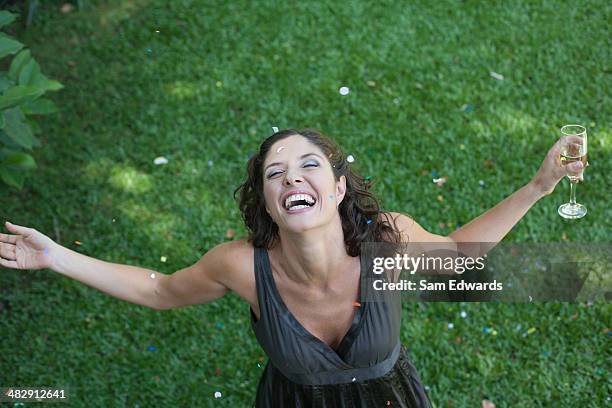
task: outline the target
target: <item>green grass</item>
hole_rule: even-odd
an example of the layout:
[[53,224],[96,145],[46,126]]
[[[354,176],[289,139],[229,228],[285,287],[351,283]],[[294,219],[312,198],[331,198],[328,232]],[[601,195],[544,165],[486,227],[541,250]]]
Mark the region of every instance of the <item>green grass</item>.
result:
[[[411,214],[426,230],[447,236],[452,230],[446,226],[467,223],[531,180],[564,123],[583,123],[589,128],[589,168],[577,191],[578,201],[587,205],[590,214],[578,222],[564,222],[555,211],[569,197],[569,186],[564,179],[552,194],[539,201],[503,240],[511,242],[561,242],[563,232],[570,242],[609,242],[612,216],[609,203],[612,140],[609,24],[612,8],[606,1],[477,2],[468,1],[356,3],[306,2],[118,1],[94,1],[81,11],[62,15],[59,1],[43,2],[29,31],[16,30],[48,76],[61,81],[66,89],[51,95],[62,112],[40,120],[42,148],[34,152],[39,167],[20,193],[3,186],[0,197],[0,220],[36,228],[63,245],[96,258],[154,269],[168,274],[194,263],[206,250],[224,241],[227,228],[246,233],[231,193],[243,178],[246,160],[273,127],[318,127],[338,141],[362,172],[379,178],[376,187],[384,208]],[[50,271],[1,270],[0,275],[0,386],[70,386],[73,391],[70,406],[249,406],[266,359],[249,326],[248,305],[232,294],[206,305],[161,312],[123,302]],[[500,406],[600,407],[610,403],[609,348],[610,306],[599,302],[511,304],[475,303],[406,303],[401,336],[436,407],[479,407],[485,397]],[[441,190],[431,183],[432,170],[449,178]],[[154,166],[156,156],[167,156],[169,164]],[[497,335],[482,333],[484,325],[497,329]],[[503,82],[490,77],[490,70],[504,75]],[[338,94],[341,85],[351,88],[348,96]],[[521,334],[533,326],[537,331],[525,337]]]

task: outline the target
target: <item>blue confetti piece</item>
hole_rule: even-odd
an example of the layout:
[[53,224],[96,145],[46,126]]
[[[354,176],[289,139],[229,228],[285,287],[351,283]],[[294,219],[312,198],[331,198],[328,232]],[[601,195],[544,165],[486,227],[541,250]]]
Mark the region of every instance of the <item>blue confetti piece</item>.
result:
[[43,251],[44,255],[48,255],[49,251],[49,249],[45,247]]
[[216,323],[215,327],[219,329],[222,329],[224,325],[222,324],[224,323],[219,322],[217,323]]
[[146,48],[145,50],[146,54],[150,56],[153,52],[154,51],[150,48]]
[[149,346],[148,349],[150,351],[155,351],[156,349],[156,347],[154,346]]
[[485,326],[482,331],[484,332],[482,333],[489,333],[491,329],[490,328]]
[[329,199],[334,199],[334,195],[330,194],[329,197]]
[[474,111],[474,106],[471,104],[465,104],[463,107],[463,112],[468,113],[470,113]]
[[367,221],[367,224],[371,224],[372,222],[371,218],[370,220],[369,218]]
[[549,351],[545,351],[541,354],[545,357],[551,356],[550,355],[551,353]]
[[432,170],[431,173],[430,173],[433,178],[438,178],[439,175],[437,171],[436,170]]

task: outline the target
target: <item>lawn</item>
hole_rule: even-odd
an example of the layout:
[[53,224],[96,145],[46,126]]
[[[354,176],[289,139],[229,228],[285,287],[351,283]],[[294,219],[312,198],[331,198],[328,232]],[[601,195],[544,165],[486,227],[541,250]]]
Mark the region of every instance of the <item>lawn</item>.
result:
[[[98,259],[153,269],[168,274],[195,263],[205,251],[222,242],[243,237],[246,233],[232,192],[244,178],[246,161],[275,126],[282,128],[316,127],[329,135],[355,158],[354,167],[377,180],[374,189],[385,209],[406,213],[432,233],[446,235],[490,208],[530,181],[564,123],[583,123],[589,130],[589,166],[576,198],[589,208],[586,218],[568,222],[557,215],[557,207],[569,199],[569,183],[563,179],[552,194],[538,201],[503,241],[522,243],[610,243],[611,215],[612,129],[610,3],[600,0],[577,2],[549,1],[326,2],[89,0],[83,9],[62,14],[60,1],[42,2],[28,31],[15,22],[10,31],[28,46],[48,77],[61,81],[66,88],[50,95],[61,112],[39,119],[42,147],[33,152],[39,168],[27,178],[23,191],[0,187],[0,219],[35,228],[65,246]],[[26,271],[0,269],[0,386],[69,386],[72,407],[249,406],[267,358],[251,332],[248,305],[233,293],[208,304],[160,312],[124,302],[48,270]],[[406,302],[401,337],[436,407],[480,407],[484,398],[501,407],[600,407],[610,404],[612,382],[609,378],[611,309],[607,302],[574,302],[494,303]],[[431,182],[437,175],[448,177],[442,188]],[[159,155],[169,163],[154,165]]]

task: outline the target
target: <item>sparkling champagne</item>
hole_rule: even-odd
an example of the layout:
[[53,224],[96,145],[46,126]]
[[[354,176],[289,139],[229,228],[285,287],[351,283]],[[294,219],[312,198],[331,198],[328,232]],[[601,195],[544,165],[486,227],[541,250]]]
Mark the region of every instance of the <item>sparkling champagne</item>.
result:
[[[574,162],[581,161],[583,165],[583,170],[586,166],[587,160],[587,155],[586,150],[583,144],[577,143],[570,143],[564,147],[560,155],[561,163],[564,166]],[[582,173],[576,176],[568,176],[570,182],[574,183],[578,182]]]

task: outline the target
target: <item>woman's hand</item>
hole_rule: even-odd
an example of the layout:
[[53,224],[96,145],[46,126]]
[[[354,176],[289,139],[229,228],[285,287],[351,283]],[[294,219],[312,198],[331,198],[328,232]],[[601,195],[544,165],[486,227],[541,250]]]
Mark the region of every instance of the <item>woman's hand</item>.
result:
[[[579,176],[581,182],[583,179],[583,171],[582,162],[579,161],[571,163],[567,165],[562,165],[560,156],[561,144],[561,139],[559,139],[548,152],[538,171],[531,182],[542,195],[548,195],[553,192],[554,188],[562,178],[568,175]],[[588,161],[586,166],[589,166]]]
[[52,264],[52,258],[58,245],[48,237],[34,229],[11,224],[7,222],[5,225],[8,230],[16,235],[0,234],[0,266],[8,268],[19,269],[37,269],[50,268]]

